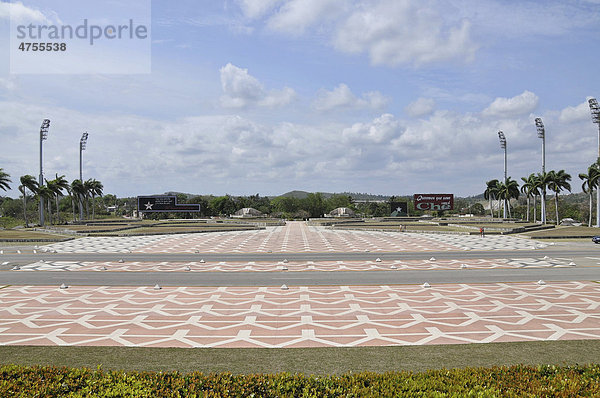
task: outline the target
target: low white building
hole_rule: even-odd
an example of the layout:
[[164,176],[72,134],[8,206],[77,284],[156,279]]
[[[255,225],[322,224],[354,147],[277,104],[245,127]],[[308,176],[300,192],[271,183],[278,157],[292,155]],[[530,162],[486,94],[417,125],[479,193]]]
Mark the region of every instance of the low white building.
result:
[[324,216],[328,217],[355,217],[355,213],[352,209],[345,207],[340,207],[335,209],[329,213]]
[[245,218],[264,217],[263,213],[253,208],[242,208],[230,216],[233,218]]

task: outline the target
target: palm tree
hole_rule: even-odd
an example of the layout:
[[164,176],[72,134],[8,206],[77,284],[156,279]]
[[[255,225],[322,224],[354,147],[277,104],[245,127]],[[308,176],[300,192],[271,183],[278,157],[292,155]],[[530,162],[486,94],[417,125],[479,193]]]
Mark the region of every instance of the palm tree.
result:
[[84,196],[86,215],[86,219],[89,219],[89,199],[93,189],[93,184],[92,179],[88,179],[83,183],[84,191]]
[[[509,205],[512,198],[518,199],[519,195],[519,186],[517,181],[511,179],[511,177],[507,177],[506,182],[500,182],[498,186],[498,198],[504,201],[509,201]],[[511,213],[510,206],[508,206],[509,218],[511,217]]]
[[75,212],[75,202],[74,198],[75,194],[70,183],[66,188],[68,194],[72,205],[72,209],[73,221],[77,220],[76,219]]
[[532,184],[533,202],[533,222],[536,223],[537,221],[537,197],[542,195],[541,194],[539,180],[539,176],[533,173],[530,175]]
[[31,194],[36,194],[38,190],[38,183],[34,177],[30,175],[25,175],[20,177],[21,184],[18,189],[22,193],[23,197],[23,205],[25,225],[26,229],[28,227],[27,214],[26,207],[27,209],[27,190],[33,193]]
[[[46,184],[45,186],[52,192],[52,196],[51,199],[55,197],[58,188],[56,186],[54,182],[54,180],[49,180],[45,179]],[[48,216],[50,224],[52,224],[52,200],[48,200],[47,203]],[[58,217],[58,213],[57,211],[57,215]]]
[[490,206],[490,210],[492,218],[494,217],[492,200],[494,199],[495,200],[497,196],[498,192],[498,188],[499,182],[496,178],[492,180],[486,182],[486,189],[484,192],[484,198],[488,200],[489,200]]
[[545,207],[546,193],[548,188],[551,181],[551,176],[550,172],[545,172],[543,173],[538,173],[536,176],[537,187],[540,191],[541,195],[541,199],[544,203],[543,210],[544,208],[544,214],[542,215],[542,219],[546,224],[546,216]]
[[59,222],[59,196],[63,196],[63,191],[69,188],[69,184],[64,175],[59,176],[56,173],[55,179],[50,181],[46,180],[48,187],[53,191],[56,207],[57,222]]
[[[38,189],[37,193],[39,197],[44,199],[48,204],[49,206],[49,211],[51,207],[50,203],[53,197],[54,197],[54,193],[51,188],[45,185],[43,185],[38,187]],[[51,220],[51,213],[49,213],[50,218]]]
[[103,192],[103,185],[101,182],[94,179],[92,179],[85,182],[88,184],[89,188],[89,193],[91,193],[92,197],[92,219],[96,218],[95,217],[95,195],[102,196]]
[[530,220],[530,198],[533,197],[534,199],[534,219],[535,217],[535,198],[537,194],[537,191],[535,178],[535,174],[531,173],[528,177],[521,177],[523,184],[521,187],[521,192],[525,194],[527,199],[527,222],[531,221]]
[[587,174],[581,173],[578,175],[581,180],[583,180],[582,189],[584,192],[589,194],[589,212],[588,227],[591,227],[592,222],[593,196],[593,190],[597,189],[600,176],[600,166],[597,162],[588,167],[588,171]]
[[555,192],[555,199],[556,221],[556,225],[560,224],[559,223],[558,198],[559,192],[565,189],[571,192],[571,187],[568,181],[571,181],[571,176],[563,170],[556,172],[553,170],[548,173],[550,176],[550,182],[548,185],[549,189]]
[[3,168],[0,168],[0,188],[4,190],[5,191],[9,189],[10,189],[9,183],[13,181],[10,180],[10,175],[3,171]]
[[83,209],[83,199],[84,199],[86,195],[86,191],[84,185],[81,180],[77,179],[71,183],[71,192],[77,197],[78,201],[78,206],[80,213],[79,221],[82,221]]

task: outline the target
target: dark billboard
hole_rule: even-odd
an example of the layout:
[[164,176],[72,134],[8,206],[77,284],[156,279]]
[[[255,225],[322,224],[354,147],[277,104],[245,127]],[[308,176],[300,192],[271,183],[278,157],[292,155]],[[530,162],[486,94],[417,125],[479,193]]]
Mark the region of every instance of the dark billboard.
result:
[[393,217],[403,216],[407,216],[408,214],[408,203],[406,202],[390,202],[390,215]]
[[414,203],[415,209],[419,210],[430,211],[436,211],[453,210],[454,203],[454,199],[453,194],[414,194]]
[[177,204],[177,196],[138,196],[138,211],[141,212],[200,212],[200,204]]

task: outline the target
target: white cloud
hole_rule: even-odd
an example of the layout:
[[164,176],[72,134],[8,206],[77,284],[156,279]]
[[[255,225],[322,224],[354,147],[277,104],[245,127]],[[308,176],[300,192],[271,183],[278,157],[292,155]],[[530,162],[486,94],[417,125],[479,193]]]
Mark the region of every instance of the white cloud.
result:
[[364,93],[361,98],[356,97],[347,85],[342,83],[335,87],[332,91],[322,90],[317,94],[317,98],[313,102],[313,108],[319,111],[328,111],[334,109],[346,108],[347,109],[353,108],[370,109],[381,109],[387,105],[389,99],[379,92],[375,91]]
[[522,93],[512,98],[497,97],[482,113],[486,116],[499,116],[503,117],[508,116],[515,116],[527,114],[533,111],[537,108],[540,99],[532,92],[526,90]]
[[282,0],[240,0],[240,6],[244,15],[248,18],[253,19],[261,17],[273,9]]
[[280,90],[274,90],[267,92],[261,83],[256,78],[249,74],[247,69],[243,69],[229,63],[220,69],[220,74],[222,89],[224,94],[221,98],[221,103],[224,107],[235,108],[241,108],[249,106],[256,106],[275,107],[285,105],[289,103],[295,98],[296,94],[293,89],[286,87]]
[[9,3],[5,2],[0,2],[0,19],[10,19],[15,22],[19,23],[30,22],[50,22],[48,18],[40,11],[36,9],[25,6],[22,2]]
[[341,51],[349,53],[368,53],[373,64],[395,66],[403,64],[413,64],[418,65],[451,60],[463,62],[473,60],[477,47],[471,39],[469,21],[446,22],[435,10],[435,4],[428,1],[418,3],[407,0],[382,0],[374,3],[370,2],[355,10],[339,27],[334,38],[334,46]]
[[574,107],[572,106],[567,107],[560,111],[559,120],[564,123],[569,123],[573,122],[587,120],[585,121],[591,120],[591,114],[588,101],[586,101]]
[[409,116],[414,117],[419,117],[428,115],[432,113],[435,107],[435,102],[433,99],[420,97],[415,101],[411,103],[405,107],[405,111]]
[[352,145],[368,143],[374,143],[378,144],[389,143],[391,139],[399,136],[402,132],[402,128],[400,122],[391,114],[384,114],[368,123],[357,123],[343,130],[343,137]]
[[283,5],[268,21],[268,27],[272,30],[294,34],[298,34],[302,33],[309,27],[322,20],[330,19],[339,14],[344,8],[345,2],[342,0],[290,0]]

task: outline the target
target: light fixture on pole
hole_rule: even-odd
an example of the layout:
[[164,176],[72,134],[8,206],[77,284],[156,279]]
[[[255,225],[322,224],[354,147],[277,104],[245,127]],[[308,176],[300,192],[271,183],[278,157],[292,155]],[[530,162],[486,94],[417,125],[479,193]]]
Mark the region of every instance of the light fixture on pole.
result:
[[[545,128],[541,118],[535,118],[535,124],[537,129],[538,137],[542,139],[542,177],[545,173]],[[545,210],[546,200],[545,196],[546,194],[545,188],[544,186],[541,194],[542,198],[541,203],[541,220],[542,224],[546,224],[546,208]]]
[[[598,156],[600,159],[600,107],[597,100],[594,98],[590,98],[588,101],[591,113],[593,123],[598,124]],[[597,195],[596,218],[596,226],[600,228],[600,189],[597,189]]]
[[[501,148],[504,150],[504,183],[506,186],[507,182],[507,143],[506,138],[503,132],[499,130],[498,134]],[[503,205],[503,218],[507,218],[507,202],[505,197]]]
[[[86,148],[88,136],[88,132],[84,132],[80,140],[79,151],[79,162],[80,180],[83,185],[82,168],[82,153]],[[80,198],[79,202],[80,218],[80,222],[83,218],[83,208],[82,203]]]
[[[50,123],[50,119],[44,119],[41,126],[40,131],[40,163],[39,186],[42,187],[43,185],[43,141],[47,139]],[[44,226],[45,222],[44,217],[44,204],[43,197],[39,195],[39,212],[40,226]]]

